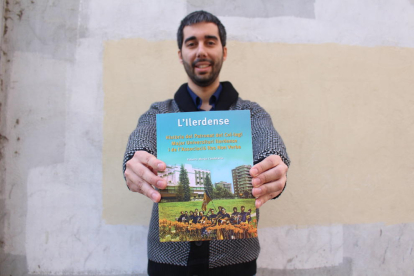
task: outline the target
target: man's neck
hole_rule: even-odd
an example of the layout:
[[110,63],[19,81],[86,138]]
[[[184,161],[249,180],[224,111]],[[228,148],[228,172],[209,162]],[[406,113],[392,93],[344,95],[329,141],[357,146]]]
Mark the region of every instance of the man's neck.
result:
[[211,97],[216,91],[218,88],[220,84],[218,77],[215,82],[210,85],[206,87],[201,87],[196,85],[190,80],[189,79],[188,84],[190,88],[202,101],[201,109],[210,110],[202,107],[212,107],[209,105],[209,101]]

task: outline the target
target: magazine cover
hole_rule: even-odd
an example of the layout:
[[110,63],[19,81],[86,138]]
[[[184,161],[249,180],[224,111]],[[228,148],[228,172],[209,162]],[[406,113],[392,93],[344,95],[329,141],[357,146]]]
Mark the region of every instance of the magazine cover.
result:
[[168,181],[167,188],[161,191],[161,201],[159,205],[159,236],[161,242],[237,239],[257,237],[257,225],[255,200],[251,193],[252,189],[251,177],[249,172],[253,161],[250,110],[235,111],[187,112],[183,113],[157,114],[157,158],[167,163],[166,170],[157,174]]

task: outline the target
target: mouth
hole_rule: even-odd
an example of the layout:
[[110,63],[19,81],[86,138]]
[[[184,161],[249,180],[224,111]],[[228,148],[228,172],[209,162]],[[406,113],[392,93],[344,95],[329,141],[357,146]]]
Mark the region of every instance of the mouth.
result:
[[212,62],[207,60],[196,60],[193,64],[194,69],[195,67],[195,71],[199,73],[203,73],[209,71],[212,66]]

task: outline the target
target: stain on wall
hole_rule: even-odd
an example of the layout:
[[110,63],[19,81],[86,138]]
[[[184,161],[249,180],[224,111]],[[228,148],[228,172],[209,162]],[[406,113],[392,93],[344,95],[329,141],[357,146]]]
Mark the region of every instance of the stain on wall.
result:
[[[39,54],[63,60],[70,60],[74,55],[76,47],[76,41],[78,36],[78,32],[82,30],[82,26],[78,26],[79,16],[79,0],[74,1],[56,1],[52,2],[44,1],[4,1],[9,4],[10,14],[10,20],[5,21],[7,28],[12,34],[7,42],[7,46],[14,51],[26,51],[39,53]],[[59,47],[59,43],[64,44]]]

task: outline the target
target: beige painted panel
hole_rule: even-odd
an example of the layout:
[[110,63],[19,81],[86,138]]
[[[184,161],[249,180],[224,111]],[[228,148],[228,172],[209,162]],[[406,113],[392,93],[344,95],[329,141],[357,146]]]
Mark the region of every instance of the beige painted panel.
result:
[[[332,44],[312,45],[294,45],[271,43],[253,43],[231,42],[228,46],[228,57],[222,72],[222,80],[231,80],[242,98],[258,102],[269,112],[278,131],[283,137],[292,161],[286,190],[280,199],[267,203],[262,208],[260,226],[346,224],[383,222],[389,224],[413,222],[414,192],[414,49],[386,47],[373,48]],[[121,164],[128,136],[133,130],[140,115],[147,110],[152,102],[171,98],[179,85],[186,81],[185,73],[177,59],[176,45],[174,41],[151,42],[139,39],[128,39],[119,41],[108,41],[105,46],[104,59],[104,82],[105,104],[103,157],[103,218],[110,224],[148,224],[151,202],[140,195],[127,191],[122,175]]]

